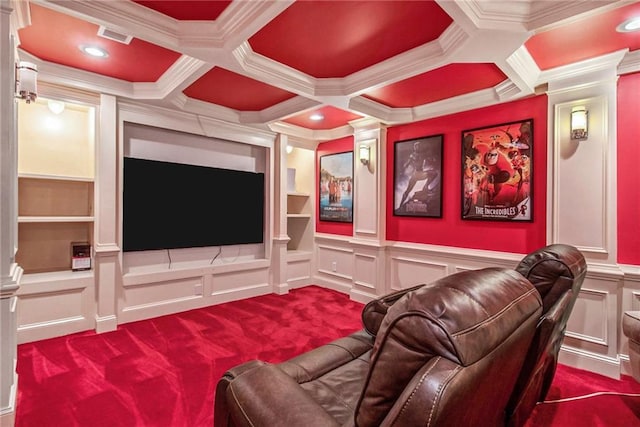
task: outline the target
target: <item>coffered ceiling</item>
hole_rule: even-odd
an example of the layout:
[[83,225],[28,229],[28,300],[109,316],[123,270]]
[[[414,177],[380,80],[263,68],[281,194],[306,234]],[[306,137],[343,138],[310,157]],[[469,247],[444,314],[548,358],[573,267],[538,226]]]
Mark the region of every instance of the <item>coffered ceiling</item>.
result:
[[[268,128],[311,139],[328,139],[350,134],[349,121],[370,118],[389,124],[403,123],[512,100],[534,94],[562,70],[566,74],[586,67],[597,58],[618,52],[631,72],[640,70],[640,32],[619,32],[618,25],[640,14],[640,2],[598,0],[568,1],[529,0],[343,1],[286,0],[176,1],[108,0],[25,0],[18,6],[24,18],[17,33],[19,44],[18,59],[35,63],[39,69],[39,80],[113,95],[263,129]],[[107,52],[104,58],[89,57],[80,48],[97,47]],[[321,113],[322,120],[311,120],[313,113]]]

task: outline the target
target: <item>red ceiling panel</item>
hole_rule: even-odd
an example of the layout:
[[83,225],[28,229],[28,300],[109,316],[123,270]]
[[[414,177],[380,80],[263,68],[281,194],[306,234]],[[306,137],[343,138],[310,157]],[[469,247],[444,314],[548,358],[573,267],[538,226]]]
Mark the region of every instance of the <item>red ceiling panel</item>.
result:
[[[45,61],[76,68],[131,82],[154,82],[182,55],[135,38],[128,45],[109,40],[97,35],[99,26],[31,3],[31,26],[19,30],[20,48]],[[107,58],[94,58],[86,55],[80,51],[79,45],[91,45],[99,47],[107,51],[109,55]]]
[[408,50],[437,39],[453,21],[434,1],[300,1],[293,4],[248,40],[254,51],[317,78],[344,77]]
[[492,87],[507,79],[505,75],[495,64],[473,64],[451,64],[384,87],[364,94],[365,97],[394,108],[409,108]]
[[220,105],[240,111],[260,111],[296,96],[295,94],[238,74],[219,67],[215,67],[184,90],[184,94],[195,99]]
[[640,16],[640,2],[614,10],[608,13],[579,20],[570,24],[537,34],[527,41],[525,45],[540,69],[545,70],[598,56],[629,47],[630,51],[640,49],[640,32],[622,33],[616,31],[616,27],[627,19]]
[[226,1],[220,0],[213,1],[197,0],[152,0],[148,1],[144,0],[133,0],[134,2],[178,20],[216,20],[223,11],[231,4],[230,0]]
[[[364,117],[341,109],[330,106],[326,106],[283,120],[283,121],[287,123],[313,130],[327,130],[346,125],[350,121],[362,118]],[[310,118],[315,114],[320,114],[325,118],[317,121]]]

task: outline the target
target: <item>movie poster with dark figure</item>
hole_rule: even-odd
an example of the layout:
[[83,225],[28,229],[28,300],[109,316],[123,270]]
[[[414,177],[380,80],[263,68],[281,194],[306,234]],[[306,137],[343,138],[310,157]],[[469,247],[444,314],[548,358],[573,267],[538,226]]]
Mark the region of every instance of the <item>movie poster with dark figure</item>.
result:
[[424,137],[396,142],[394,146],[394,215],[407,216],[434,217],[438,218],[442,216],[442,167],[443,135]]
[[532,187],[533,119],[519,121],[466,131],[462,131],[462,219],[526,221],[532,221]]
[[324,221],[347,222],[353,223],[353,152],[345,152],[320,157],[319,198],[319,220]]

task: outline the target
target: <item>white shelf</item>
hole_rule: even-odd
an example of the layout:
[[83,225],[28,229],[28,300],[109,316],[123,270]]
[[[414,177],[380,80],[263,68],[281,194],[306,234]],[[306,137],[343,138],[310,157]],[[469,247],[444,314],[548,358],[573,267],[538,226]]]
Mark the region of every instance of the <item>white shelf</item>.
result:
[[94,182],[94,178],[84,177],[69,176],[59,175],[37,174],[23,173],[19,173],[18,178],[38,179],[47,180],[75,181],[82,182]]
[[288,213],[287,216],[287,218],[311,218],[311,216],[310,214],[306,214],[298,213],[299,214]]
[[94,216],[18,216],[18,223],[89,223],[94,221]]
[[287,196],[305,197],[309,197],[310,195],[309,193],[295,192],[289,192],[288,191]]

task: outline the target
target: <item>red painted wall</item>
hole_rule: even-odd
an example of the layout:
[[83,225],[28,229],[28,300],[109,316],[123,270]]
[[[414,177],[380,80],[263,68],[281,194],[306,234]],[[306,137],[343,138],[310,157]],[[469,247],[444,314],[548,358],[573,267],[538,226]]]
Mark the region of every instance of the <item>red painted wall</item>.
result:
[[[547,96],[537,96],[517,101],[394,127],[387,130],[387,220],[386,239],[392,241],[400,241],[519,253],[528,253],[546,244],[547,129]],[[533,118],[533,222],[480,221],[461,220],[461,151],[462,147],[461,132],[465,130]],[[393,215],[393,159],[395,142],[434,134],[444,134],[443,175],[443,218],[398,217]]]
[[[320,171],[320,157],[325,155],[353,151],[354,147],[354,138],[351,136],[319,144],[316,150],[316,171]],[[316,203],[316,232],[350,236],[353,236],[353,223],[348,223],[321,221],[319,219],[319,203]],[[319,173],[316,173],[316,189],[315,193],[316,201],[319,193],[318,189],[320,188]],[[354,188],[354,192],[359,190]]]
[[618,82],[617,105],[617,203],[618,207],[617,226],[618,251],[617,261],[622,264],[640,265],[640,231],[638,231],[638,224],[640,220],[640,169],[638,165],[640,158],[640,99],[640,73],[621,76]]

